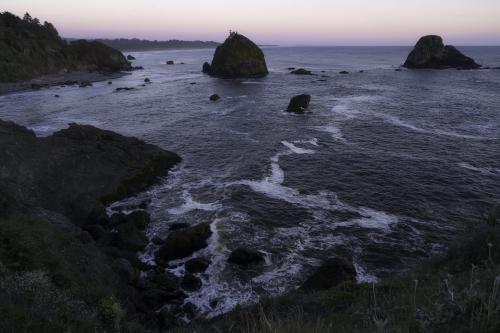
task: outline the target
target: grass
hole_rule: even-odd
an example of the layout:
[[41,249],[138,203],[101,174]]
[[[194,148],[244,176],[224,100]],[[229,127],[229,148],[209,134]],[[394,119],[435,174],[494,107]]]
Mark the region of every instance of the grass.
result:
[[497,222],[498,214],[488,220],[488,225],[480,226],[457,246],[450,249],[446,256],[426,263],[420,268],[411,273],[384,280],[376,284],[366,284],[346,283],[330,290],[310,293],[295,292],[273,299],[263,299],[254,307],[237,309],[231,313],[209,322],[198,322],[187,328],[180,328],[173,332],[276,333],[304,333],[383,332],[406,333],[429,332],[468,332],[473,333],[500,332],[500,227]]

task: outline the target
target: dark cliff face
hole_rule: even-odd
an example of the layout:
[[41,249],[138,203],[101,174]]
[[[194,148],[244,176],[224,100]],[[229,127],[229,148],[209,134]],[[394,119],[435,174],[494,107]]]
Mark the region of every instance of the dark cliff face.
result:
[[0,82],[12,82],[30,79],[41,75],[57,73],[61,71],[81,70],[96,71],[117,71],[127,69],[131,66],[120,52],[97,42],[88,43],[83,41],[79,41],[69,44],[62,40],[54,26],[46,21],[42,26],[37,19],[33,19],[27,15],[22,19],[10,13],[6,12],[0,14]]
[[245,36],[235,33],[231,33],[224,43],[216,49],[210,69],[209,74],[214,76],[231,78],[242,77],[261,77],[267,75],[268,71],[264,55],[262,51],[258,46]]
[[449,68],[466,69],[476,69],[481,67],[473,59],[466,56],[453,46],[447,45],[445,46],[441,37],[439,36],[430,35],[422,37],[417,43],[405,62],[404,66],[408,68],[421,69],[445,69]]

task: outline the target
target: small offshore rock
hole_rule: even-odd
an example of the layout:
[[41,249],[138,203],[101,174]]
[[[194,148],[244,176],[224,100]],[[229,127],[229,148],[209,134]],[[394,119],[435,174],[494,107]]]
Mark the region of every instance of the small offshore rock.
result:
[[218,94],[214,94],[210,96],[210,100],[212,101],[216,101],[220,99],[220,96]]
[[264,261],[264,256],[258,251],[246,248],[240,247],[233,251],[228,258],[228,262],[237,265],[246,267],[252,264],[256,264],[260,263]]
[[108,81],[107,85],[108,83],[108,85],[112,85],[112,81]]
[[115,92],[126,91],[134,90],[136,88],[130,87],[119,87],[121,88],[117,88],[116,87]]
[[301,289],[304,290],[324,290],[332,288],[346,281],[355,281],[356,277],[356,271],[352,263],[339,258],[335,258],[329,260],[324,263],[302,284]]
[[203,73],[210,74],[211,72],[211,65],[207,62],[206,61],[203,65],[202,70]]
[[345,74],[343,75],[348,74],[350,73],[347,71],[340,71],[339,74]]
[[311,96],[307,94],[302,94],[300,95],[294,96],[290,101],[289,106],[288,104],[287,111],[289,112],[303,113],[309,106],[310,100],[311,100]]
[[291,74],[302,75],[312,75],[312,72],[308,70],[301,68],[298,69],[293,71],[292,70]]
[[144,81],[145,83],[149,83],[152,81],[148,78],[145,78]]
[[165,63],[168,65],[174,65],[174,61],[172,60],[170,60]]

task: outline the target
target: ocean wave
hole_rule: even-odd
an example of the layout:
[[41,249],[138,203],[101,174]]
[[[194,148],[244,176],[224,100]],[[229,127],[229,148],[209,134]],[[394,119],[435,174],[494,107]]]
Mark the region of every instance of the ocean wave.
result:
[[184,203],[180,206],[168,209],[167,212],[173,215],[181,215],[194,210],[215,211],[221,209],[222,205],[215,203],[201,203],[193,200],[192,196],[190,194],[187,190],[184,190],[182,196]]

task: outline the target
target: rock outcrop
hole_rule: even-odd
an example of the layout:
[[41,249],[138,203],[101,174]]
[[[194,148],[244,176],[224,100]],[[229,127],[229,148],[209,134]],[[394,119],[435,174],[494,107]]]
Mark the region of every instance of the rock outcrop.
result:
[[41,25],[38,19],[31,18],[28,14],[22,19],[8,12],[0,13],[0,82],[13,82],[31,79],[43,75],[71,71],[88,71],[111,72],[131,69],[130,64],[121,52],[98,42],[75,41],[69,44],[61,38],[53,25],[47,22]]
[[294,70],[290,73],[292,74],[301,75],[312,75],[312,72],[308,70],[301,68]]
[[268,74],[267,66],[264,54],[258,46],[245,36],[232,32],[222,45],[217,47],[211,65],[206,62],[203,66],[203,72],[217,77],[230,78],[262,77]]
[[404,67],[415,69],[446,69],[450,68],[463,69],[477,69],[481,67],[481,65],[477,64],[473,59],[464,55],[457,49],[453,46],[449,45],[445,46],[441,37],[439,36],[432,35],[422,37],[417,43],[405,62]]
[[336,286],[345,281],[354,281],[356,277],[356,272],[354,267],[351,263],[339,258],[333,258],[335,259],[330,259],[324,263],[302,284],[301,289],[304,290],[320,290],[329,289]]
[[228,262],[244,267],[254,264],[260,263],[264,261],[264,257],[262,253],[258,251],[246,248],[238,248],[232,252],[228,258]]
[[[90,126],[72,125],[47,137],[36,137],[32,131],[14,123],[0,120],[0,295],[4,295],[0,304],[0,312],[8,314],[2,318],[0,326],[16,332],[61,331],[129,331],[126,327],[133,321],[135,326],[141,326],[138,322],[154,328],[162,325],[156,311],[168,302],[180,304],[185,296],[180,289],[180,281],[172,282],[164,271],[159,272],[138,260],[135,251],[142,250],[148,244],[144,232],[150,217],[139,203],[131,214],[116,213],[111,218],[106,214],[105,204],[141,192],[165,175],[181,159],[177,155],[139,140]],[[12,281],[25,281],[22,289]]]
[[311,96],[307,94],[300,94],[302,95],[295,96],[292,98],[287,108],[288,113],[289,112],[302,113],[309,107],[310,99],[311,101]]
[[208,238],[211,236],[212,232],[208,223],[201,223],[192,227],[179,230],[169,235],[164,244],[160,248],[157,254],[157,259],[167,261],[184,258],[189,256],[195,252],[206,247]]

